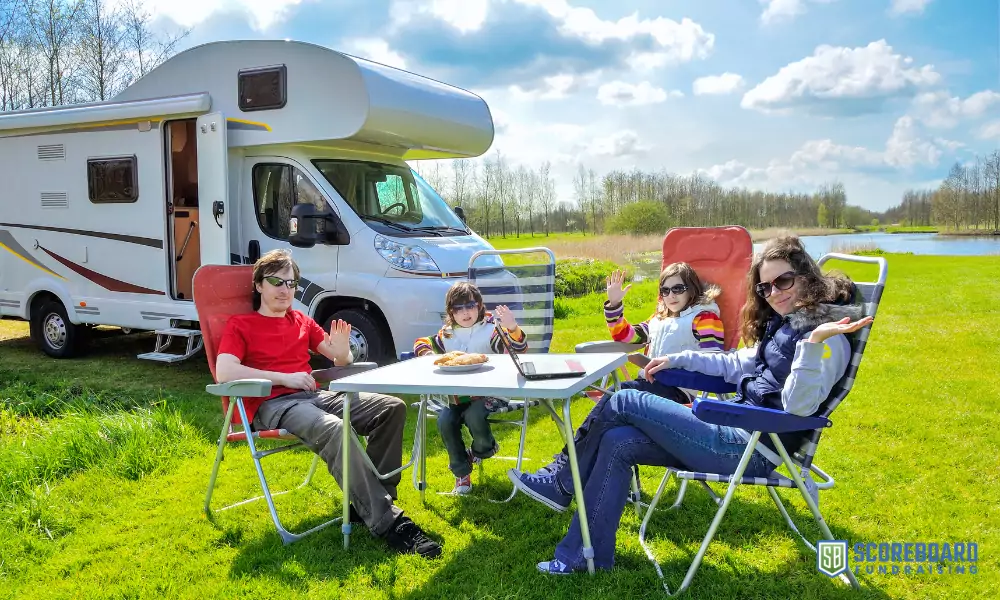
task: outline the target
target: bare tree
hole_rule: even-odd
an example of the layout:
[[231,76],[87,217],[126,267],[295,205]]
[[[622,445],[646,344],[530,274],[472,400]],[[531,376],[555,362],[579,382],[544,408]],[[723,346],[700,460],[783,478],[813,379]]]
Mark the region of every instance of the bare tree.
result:
[[544,215],[544,232],[547,237],[550,232],[550,215],[552,211],[555,200],[554,185],[550,177],[551,164],[547,159],[539,168],[539,174],[538,172],[540,190],[539,203]]
[[141,0],[125,0],[122,5],[124,20],[125,35],[124,44],[133,61],[133,67],[130,74],[133,81],[145,75],[169,57],[174,51],[178,43],[190,33],[190,29],[181,30],[178,34],[160,40],[152,31],[150,26],[152,17],[145,7]]
[[116,95],[130,83],[129,67],[125,50],[126,30],[123,12],[106,0],[83,0],[79,15],[80,37],[77,47],[77,60],[79,64],[79,85],[84,96],[90,99],[104,101]]
[[47,104],[52,106],[77,101],[72,92],[73,46],[78,29],[78,21],[82,12],[83,0],[26,0],[26,8],[35,43],[43,55],[46,64]]

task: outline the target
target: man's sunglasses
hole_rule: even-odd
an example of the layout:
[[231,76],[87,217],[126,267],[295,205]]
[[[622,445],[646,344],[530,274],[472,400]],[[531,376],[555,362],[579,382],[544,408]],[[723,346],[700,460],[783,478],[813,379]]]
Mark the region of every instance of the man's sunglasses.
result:
[[782,291],[787,290],[794,285],[796,275],[793,270],[783,273],[769,282],[762,282],[755,285],[755,292],[763,298],[769,297],[775,288]]
[[454,312],[464,309],[471,310],[475,310],[479,308],[479,303],[475,301],[471,301],[464,304],[451,304],[450,309]]
[[278,287],[285,285],[292,290],[297,289],[299,281],[295,279],[288,279],[286,280],[279,277],[273,276],[268,276],[263,279],[273,286]]
[[672,293],[678,296],[684,293],[688,290],[688,286],[682,284],[678,284],[670,287],[660,287],[660,293],[662,297],[667,297]]

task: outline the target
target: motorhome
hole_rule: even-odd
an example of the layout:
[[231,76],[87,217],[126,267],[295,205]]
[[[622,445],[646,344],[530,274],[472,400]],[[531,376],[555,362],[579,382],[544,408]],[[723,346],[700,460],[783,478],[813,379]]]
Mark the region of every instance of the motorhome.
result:
[[[406,161],[482,156],[493,143],[494,129],[488,105],[475,94],[425,77],[304,42],[257,40],[208,43],[174,55],[109,101],[0,113],[0,164],[6,175],[0,210],[0,317],[27,320],[38,347],[52,357],[76,356],[94,325],[157,332],[156,347],[138,358],[176,363],[202,348],[191,288],[194,270],[204,264],[247,264],[274,248],[291,248],[302,272],[294,306],[327,328],[333,318],[352,324],[351,346],[357,360],[387,360],[409,349],[415,338],[435,332],[442,324],[446,289],[465,276],[471,255],[491,248]],[[310,217],[299,226],[292,209],[310,204]],[[179,353],[169,351],[178,339],[187,344]]]

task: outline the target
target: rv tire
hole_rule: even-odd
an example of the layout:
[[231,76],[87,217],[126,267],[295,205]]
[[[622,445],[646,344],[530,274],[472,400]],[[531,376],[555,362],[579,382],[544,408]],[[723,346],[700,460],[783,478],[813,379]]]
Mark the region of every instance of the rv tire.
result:
[[380,324],[378,319],[361,310],[355,309],[342,309],[327,318],[323,324],[324,331],[329,332],[331,323],[337,319],[344,320],[352,326],[351,338],[352,344],[352,353],[359,353],[354,358],[354,362],[377,362],[384,365],[387,360],[387,349],[391,347],[391,343],[385,330]]
[[36,343],[45,354],[55,358],[69,358],[77,355],[86,335],[84,328],[74,324],[69,320],[66,310],[62,303],[57,300],[50,300],[43,303],[40,308],[31,315],[31,329]]

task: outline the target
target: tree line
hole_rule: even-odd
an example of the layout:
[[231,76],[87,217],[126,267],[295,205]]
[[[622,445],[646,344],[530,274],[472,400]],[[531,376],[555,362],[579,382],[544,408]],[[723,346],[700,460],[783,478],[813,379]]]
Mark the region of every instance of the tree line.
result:
[[976,156],[974,160],[966,164],[956,163],[952,166],[946,179],[935,189],[907,190],[900,204],[886,211],[885,218],[889,222],[895,222],[915,226],[942,226],[957,230],[979,230],[1000,231],[1000,148],[985,157]]
[[0,110],[6,111],[108,100],[166,59],[190,30],[185,30],[165,37],[155,34],[152,28],[152,17],[141,0],[0,0]]
[[[463,207],[470,227],[485,236],[501,236],[556,232],[611,233],[640,233],[630,222],[661,231],[677,226],[708,226],[737,224],[753,229],[774,227],[803,228],[817,227],[838,228],[869,224],[877,215],[863,208],[848,204],[844,185],[835,181],[821,186],[812,193],[769,192],[722,186],[703,174],[678,175],[666,171],[616,170],[600,175],[592,168],[579,165],[573,181],[573,200],[557,198],[550,164],[547,160],[536,168],[520,165],[514,166],[498,151],[478,162],[466,159],[453,160],[448,167],[437,161],[431,165],[415,163],[414,167],[451,205]],[[625,218],[631,210],[633,218]]]

